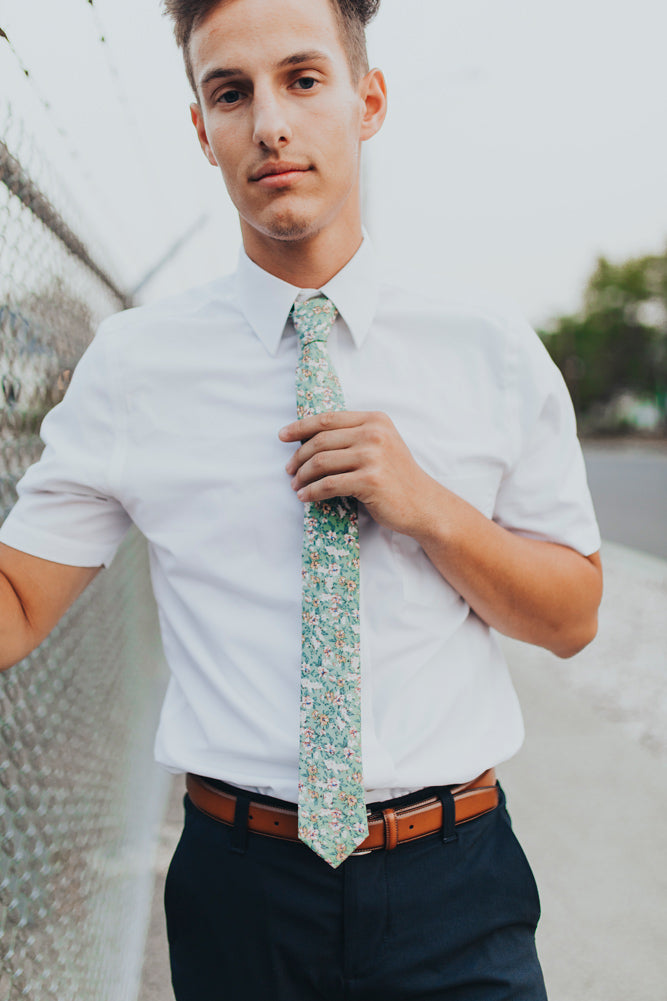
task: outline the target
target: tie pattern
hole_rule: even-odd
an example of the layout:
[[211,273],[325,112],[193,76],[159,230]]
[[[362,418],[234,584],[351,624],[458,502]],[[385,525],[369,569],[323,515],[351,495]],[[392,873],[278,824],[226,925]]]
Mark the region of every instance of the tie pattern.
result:
[[[361,691],[359,605],[359,546],[357,504],[355,498],[339,498],[305,505],[302,563],[302,649],[300,722],[299,797],[299,837],[332,866],[337,867],[368,835],[367,816],[362,778],[361,733]],[[345,400],[327,350],[327,339],[337,313],[333,303],[322,296],[293,306],[293,319],[301,344],[296,380],[298,418],[328,411],[345,409]]]

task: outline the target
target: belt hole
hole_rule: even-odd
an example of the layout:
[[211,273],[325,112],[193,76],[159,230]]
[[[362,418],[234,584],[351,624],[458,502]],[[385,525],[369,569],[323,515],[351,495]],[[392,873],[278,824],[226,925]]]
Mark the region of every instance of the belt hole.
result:
[[274,821],[274,826],[279,826],[280,821]]
[[253,820],[254,819],[252,814],[250,814],[249,817],[250,820]]
[[414,825],[410,824],[412,825],[409,825],[409,829],[411,830],[414,829]]

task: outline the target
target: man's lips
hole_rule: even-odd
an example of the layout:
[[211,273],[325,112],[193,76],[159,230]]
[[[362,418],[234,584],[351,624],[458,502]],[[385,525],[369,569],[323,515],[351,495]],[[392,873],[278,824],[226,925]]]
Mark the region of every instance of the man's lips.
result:
[[287,162],[266,163],[250,176],[250,180],[256,183],[260,183],[266,186],[277,187],[283,184],[289,184],[311,169],[310,167],[299,164]]

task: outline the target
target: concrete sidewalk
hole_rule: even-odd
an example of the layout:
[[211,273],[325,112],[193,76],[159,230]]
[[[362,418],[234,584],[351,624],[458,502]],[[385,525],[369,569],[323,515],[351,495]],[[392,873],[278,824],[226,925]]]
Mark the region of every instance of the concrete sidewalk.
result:
[[[599,639],[578,657],[564,663],[546,652],[506,640],[505,646],[525,715],[527,738],[522,752],[499,770],[515,827],[532,863],[541,892],[544,913],[537,938],[551,1001],[667,1001],[667,563],[607,543],[603,551],[607,587],[601,613]],[[172,1001],[161,904],[162,880],[180,829],[182,780],[177,779],[156,855],[156,894],[139,1001]]]
[[174,997],[171,984],[164,912],[163,905],[164,883],[170,860],[175,850],[181,832],[183,819],[183,808],[184,780],[182,776],[176,776],[172,781],[164,819],[160,832],[154,859],[155,886],[147,935],[144,963],[138,1001],[173,1001]]
[[558,672],[531,658],[532,651],[513,651],[513,671],[526,716],[527,742],[519,755],[500,770],[516,831],[532,864],[541,894],[543,915],[537,936],[550,1001],[667,1001],[667,762],[625,734],[619,722],[604,718],[561,683]]

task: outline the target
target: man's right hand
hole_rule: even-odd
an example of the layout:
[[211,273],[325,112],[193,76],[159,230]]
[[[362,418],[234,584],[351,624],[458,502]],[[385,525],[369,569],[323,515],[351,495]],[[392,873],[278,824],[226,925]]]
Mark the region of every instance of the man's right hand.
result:
[[74,567],[53,562],[29,555],[0,543],[0,670],[4,670],[24,658],[44,640],[67,610],[96,575],[100,567]]

